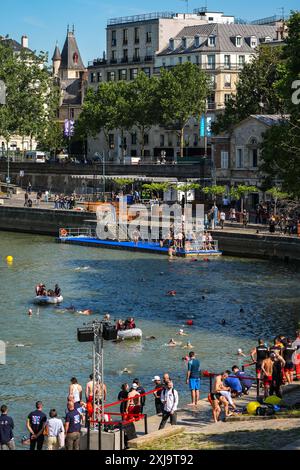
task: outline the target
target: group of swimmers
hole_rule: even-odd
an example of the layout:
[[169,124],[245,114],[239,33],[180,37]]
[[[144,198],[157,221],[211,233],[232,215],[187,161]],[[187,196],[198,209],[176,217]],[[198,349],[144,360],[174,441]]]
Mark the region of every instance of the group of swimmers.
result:
[[39,283],[35,289],[37,298],[38,297],[47,297],[45,296],[52,297],[60,297],[61,295],[61,290],[58,284],[56,284],[54,290],[47,290],[45,284],[41,283]]

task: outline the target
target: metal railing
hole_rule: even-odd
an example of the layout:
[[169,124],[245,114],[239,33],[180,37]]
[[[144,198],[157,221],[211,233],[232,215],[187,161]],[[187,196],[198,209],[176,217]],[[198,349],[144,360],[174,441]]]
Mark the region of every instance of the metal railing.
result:
[[85,237],[94,238],[95,234],[91,227],[83,227],[77,228],[71,227],[73,228],[61,228],[59,231],[59,237],[62,239],[70,237],[76,238]]
[[161,19],[170,19],[174,17],[176,13],[172,12],[153,12],[155,13],[151,13],[139,15],[128,16],[113,18],[109,19],[107,25],[110,26],[121,24],[139,22],[152,20]]

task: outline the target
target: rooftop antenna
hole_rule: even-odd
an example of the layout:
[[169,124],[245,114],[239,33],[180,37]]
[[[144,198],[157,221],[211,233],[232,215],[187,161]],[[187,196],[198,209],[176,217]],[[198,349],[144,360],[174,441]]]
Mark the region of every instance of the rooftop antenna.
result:
[[187,12],[186,10],[187,15],[189,12],[189,0],[180,0],[183,1],[186,3]]
[[282,8],[277,9],[281,11],[282,20],[284,21],[285,19],[285,7],[280,7]]
[[75,27],[73,23],[73,28],[72,31],[74,35],[75,32]]
[[67,33],[69,33],[70,29],[70,27],[68,23],[67,29]]

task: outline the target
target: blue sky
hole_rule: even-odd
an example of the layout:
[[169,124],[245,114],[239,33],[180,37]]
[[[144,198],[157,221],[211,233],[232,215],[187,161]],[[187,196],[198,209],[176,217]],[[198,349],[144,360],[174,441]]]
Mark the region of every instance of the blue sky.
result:
[[[105,49],[105,30],[107,19],[120,16],[126,16],[159,11],[170,11],[183,12],[186,8],[185,0],[152,0],[148,2],[139,0],[11,0],[1,0],[0,21],[0,35],[7,35],[19,41],[23,33],[29,36],[29,46],[34,50],[48,51],[52,54],[57,40],[61,49],[65,38],[68,24],[75,25],[75,30],[80,50],[85,63],[93,58],[100,57]],[[293,9],[299,9],[299,0],[252,0],[245,2],[238,0],[207,0],[208,8],[213,11],[224,11],[224,13],[247,19],[256,19],[280,13],[280,8],[284,6],[286,13]],[[205,0],[189,0],[190,10],[205,5]]]

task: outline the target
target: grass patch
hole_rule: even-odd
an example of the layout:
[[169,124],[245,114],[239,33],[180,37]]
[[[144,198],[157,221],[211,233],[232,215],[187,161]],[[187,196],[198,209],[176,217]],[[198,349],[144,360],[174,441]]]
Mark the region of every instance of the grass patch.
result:
[[241,431],[229,432],[221,434],[212,435],[192,434],[185,433],[171,438],[160,441],[151,445],[139,449],[142,450],[278,450],[296,440],[300,438],[300,427],[298,428],[283,430],[278,429],[274,430],[269,429],[256,431]]

